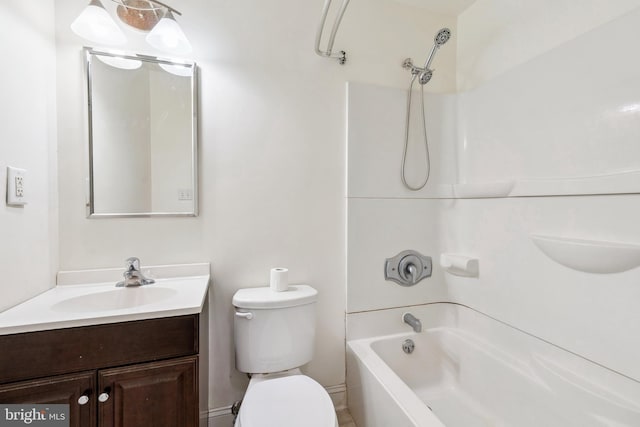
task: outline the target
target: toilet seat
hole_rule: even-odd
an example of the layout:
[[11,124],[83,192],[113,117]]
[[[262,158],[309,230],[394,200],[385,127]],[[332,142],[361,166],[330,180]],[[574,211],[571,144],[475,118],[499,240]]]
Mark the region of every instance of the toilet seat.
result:
[[236,427],[269,427],[273,426],[284,427],[337,427],[337,421],[334,407],[328,394],[322,386],[312,379],[304,375],[292,375],[275,378],[259,380],[250,385],[244,398],[237,420]]

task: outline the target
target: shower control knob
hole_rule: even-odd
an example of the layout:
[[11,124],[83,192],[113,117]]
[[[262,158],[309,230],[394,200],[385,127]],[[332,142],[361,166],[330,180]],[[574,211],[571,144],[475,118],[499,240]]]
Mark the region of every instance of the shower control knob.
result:
[[416,251],[410,250],[406,250],[391,258],[386,259],[385,264],[385,280],[392,281],[402,286],[412,286],[424,279],[431,276],[432,272],[432,261],[431,257],[425,256]]

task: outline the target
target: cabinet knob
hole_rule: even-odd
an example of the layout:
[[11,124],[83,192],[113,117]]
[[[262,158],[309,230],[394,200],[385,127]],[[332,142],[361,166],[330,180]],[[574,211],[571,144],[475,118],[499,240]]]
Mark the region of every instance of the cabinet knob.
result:
[[84,405],[88,403],[89,402],[89,398],[86,394],[81,396],[78,399],[78,404],[80,405]]
[[106,402],[109,398],[110,397],[108,393],[106,392],[102,392],[98,397],[99,402]]

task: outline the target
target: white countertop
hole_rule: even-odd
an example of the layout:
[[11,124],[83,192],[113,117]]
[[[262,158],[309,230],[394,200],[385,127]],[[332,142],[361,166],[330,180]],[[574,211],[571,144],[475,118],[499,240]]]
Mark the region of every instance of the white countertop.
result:
[[[139,320],[201,313],[209,285],[209,263],[173,266],[159,266],[142,268],[143,274],[156,280],[154,284],[137,287],[115,287],[115,283],[122,278],[123,268],[115,269],[90,270],[59,273],[57,286],[31,299],[0,313],[0,335]],[[104,281],[95,282],[96,278]]]

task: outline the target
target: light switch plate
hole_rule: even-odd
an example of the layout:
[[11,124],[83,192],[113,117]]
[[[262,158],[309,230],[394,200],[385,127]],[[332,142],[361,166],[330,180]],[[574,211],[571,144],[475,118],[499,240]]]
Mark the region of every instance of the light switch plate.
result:
[[12,206],[21,206],[27,204],[26,191],[26,170],[13,167],[7,167],[7,175],[6,198],[6,204]]

